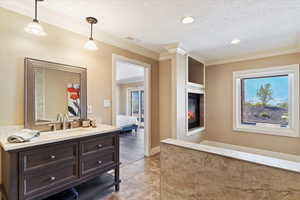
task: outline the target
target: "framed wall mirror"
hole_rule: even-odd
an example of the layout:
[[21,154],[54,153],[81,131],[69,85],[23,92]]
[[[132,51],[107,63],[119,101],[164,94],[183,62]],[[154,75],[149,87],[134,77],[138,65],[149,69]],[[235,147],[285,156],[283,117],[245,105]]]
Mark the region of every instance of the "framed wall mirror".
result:
[[72,123],[80,125],[80,121],[87,118],[87,72],[85,68],[56,63],[29,58],[25,58],[25,128],[36,129],[42,131],[48,131],[55,126],[55,129],[62,129],[62,119],[67,119],[67,123]]

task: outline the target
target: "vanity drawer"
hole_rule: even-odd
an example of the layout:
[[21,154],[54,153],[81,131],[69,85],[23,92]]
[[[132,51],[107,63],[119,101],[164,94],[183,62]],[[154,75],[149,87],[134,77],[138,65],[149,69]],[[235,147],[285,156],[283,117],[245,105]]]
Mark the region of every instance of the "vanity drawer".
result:
[[23,171],[25,171],[37,168],[46,166],[51,164],[58,163],[66,161],[73,160],[77,157],[77,143],[69,143],[71,144],[55,145],[48,147],[42,147],[38,149],[21,152],[20,155],[21,166],[23,166]]
[[80,153],[81,151],[81,155],[84,155],[92,153],[104,151],[110,149],[114,149],[116,144],[116,136],[114,135],[110,135],[108,136],[104,136],[98,137],[84,141],[81,142],[81,148]]
[[101,170],[101,169],[117,163],[116,155],[115,151],[111,150],[107,150],[105,151],[100,152],[102,153],[94,154],[84,157],[80,162],[81,166],[80,170],[82,172],[80,173],[82,177],[83,176]]
[[58,187],[62,187],[63,185],[75,180],[78,179],[78,170],[77,166],[75,162],[68,162],[70,163],[66,163],[58,165],[54,167],[48,168],[44,168],[36,170],[31,171],[27,173],[23,174],[23,179],[21,179],[21,191],[24,191],[20,194],[23,196],[22,199],[34,199],[34,195],[39,195],[43,193],[50,193],[50,192]]

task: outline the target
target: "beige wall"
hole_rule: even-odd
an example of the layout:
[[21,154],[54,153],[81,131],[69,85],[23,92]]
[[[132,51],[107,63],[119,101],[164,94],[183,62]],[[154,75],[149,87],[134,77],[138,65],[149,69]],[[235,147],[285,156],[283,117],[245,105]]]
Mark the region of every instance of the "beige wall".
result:
[[170,138],[172,137],[171,128],[171,94],[172,96],[171,89],[171,66],[172,62],[170,58],[169,60],[166,60],[160,61],[159,66],[159,112],[159,119],[160,117],[159,126],[160,138],[161,140],[165,139]]
[[129,88],[133,88],[142,87],[144,86],[144,82],[136,82],[136,83],[118,84],[117,87],[117,103],[118,111],[117,109],[118,114],[125,115],[127,115],[127,103],[128,101],[127,92]]
[[112,118],[111,108],[103,108],[103,99],[112,99],[112,53],[138,60],[142,62],[150,64],[152,68],[151,73],[151,96],[152,100],[151,111],[151,139],[152,147],[159,146],[158,113],[158,61],[103,43],[97,42],[99,50],[94,52],[86,51],[83,47],[88,38],[54,26],[46,24],[43,25],[48,35],[45,37],[38,37],[24,32],[24,28],[32,19],[1,8],[0,9],[0,19],[6,20],[0,20],[0,42],[1,46],[0,57],[0,97],[1,101],[0,108],[0,125],[20,125],[24,123],[24,57],[28,57],[85,67],[88,69],[88,104],[93,105],[94,114],[97,118],[101,118],[103,123],[111,124]]
[[255,133],[237,132],[233,131],[233,80],[232,82],[233,71],[248,69],[252,69],[287,65],[292,64],[300,64],[300,54],[292,54],[290,55],[280,56],[234,63],[224,64],[225,65],[210,66],[206,68],[207,110],[207,133],[205,139],[213,140],[221,142],[252,147],[287,153],[300,154],[300,138],[295,138],[278,136],[274,136]]

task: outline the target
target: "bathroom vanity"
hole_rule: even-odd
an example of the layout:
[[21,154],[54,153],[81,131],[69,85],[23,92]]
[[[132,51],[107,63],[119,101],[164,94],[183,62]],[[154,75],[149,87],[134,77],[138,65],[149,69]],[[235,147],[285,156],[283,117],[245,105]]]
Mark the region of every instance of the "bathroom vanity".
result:
[[[4,196],[9,200],[41,200],[65,190],[81,184],[95,178],[100,175],[109,172],[114,175],[112,182],[106,183],[106,186],[115,186],[115,190],[119,190],[120,179],[119,178],[119,129],[115,127],[107,125],[100,125],[96,128],[80,128],[83,121],[88,121],[87,116],[87,69],[85,68],[51,62],[28,58],[25,58],[25,106],[24,127],[28,129],[32,129],[40,131],[40,136],[23,143],[8,143],[7,138],[11,135],[1,134],[0,138],[2,155],[2,180]],[[21,133],[12,133],[13,137]],[[17,137],[25,136],[21,134]]]
[[111,170],[114,170],[114,180],[111,184],[118,192],[120,183],[119,174],[119,129],[106,125],[101,125],[97,128],[78,128],[70,130],[50,132],[43,132],[40,137],[26,143],[12,144],[7,143],[4,139],[1,141],[2,151],[2,178],[4,194],[7,200],[37,200],[42,199],[83,183]]

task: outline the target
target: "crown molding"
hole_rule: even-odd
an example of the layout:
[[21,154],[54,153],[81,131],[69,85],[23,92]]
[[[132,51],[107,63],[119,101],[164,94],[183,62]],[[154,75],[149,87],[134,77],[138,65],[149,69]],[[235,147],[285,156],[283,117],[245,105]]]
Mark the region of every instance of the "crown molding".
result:
[[[79,22],[78,20],[51,10],[40,5],[39,10],[40,10],[39,15],[39,20],[41,23],[45,23],[76,33],[84,36],[88,38],[89,34],[89,29],[87,24],[84,19]],[[156,60],[159,60],[159,53],[145,48],[108,33],[101,30],[95,26],[94,29],[94,40],[95,40],[114,46],[121,48],[140,55]],[[12,4],[8,2],[0,2],[0,7],[14,12],[31,18],[33,14],[33,10],[28,8],[27,2],[20,2],[20,4]]]
[[173,44],[168,44],[164,46],[164,47],[166,51],[160,54],[159,61],[165,60],[172,59],[172,58],[175,54],[186,55],[187,53],[187,52],[182,46],[180,43],[171,43]]
[[176,50],[176,54],[177,53],[181,55],[183,55],[187,54],[186,50],[185,50],[181,48],[177,48]]
[[174,43],[166,45],[163,47],[166,49],[169,54],[173,54],[177,53],[183,55],[187,54],[187,51],[182,47],[181,43]]
[[293,48],[295,49],[284,50],[275,52],[267,53],[263,53],[255,55],[250,56],[246,56],[229,59],[227,59],[216,61],[210,61],[206,62],[206,66],[210,66],[217,65],[226,64],[235,62],[239,62],[249,60],[253,60],[257,59],[270,57],[277,56],[286,55],[295,53],[299,53],[300,52],[300,48]]
[[164,52],[160,54],[159,61],[167,60],[172,59],[172,58],[175,54],[174,53]]

